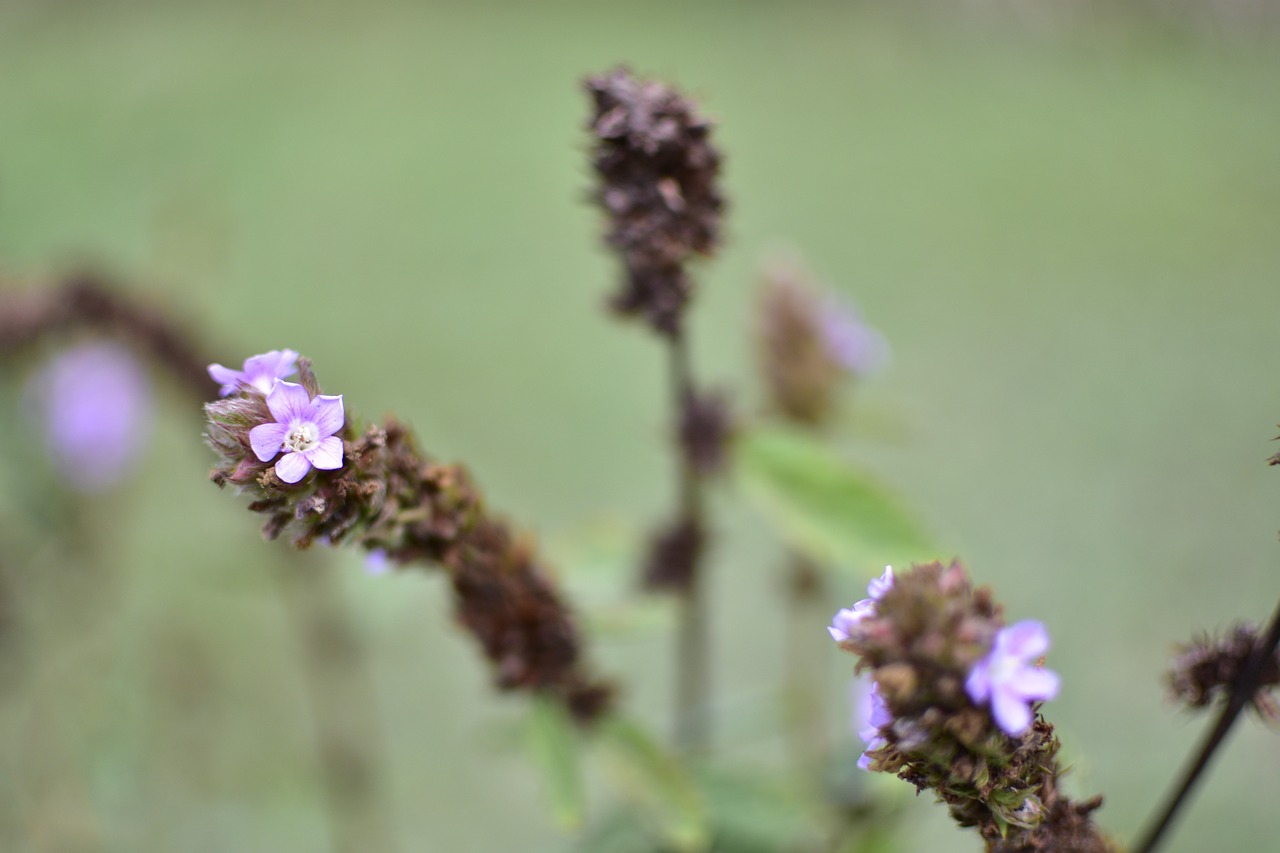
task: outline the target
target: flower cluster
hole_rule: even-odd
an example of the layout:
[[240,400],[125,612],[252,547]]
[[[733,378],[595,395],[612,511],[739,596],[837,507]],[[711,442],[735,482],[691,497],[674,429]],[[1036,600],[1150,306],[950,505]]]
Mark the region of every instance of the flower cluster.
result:
[[837,391],[845,377],[863,377],[877,370],[887,358],[888,346],[879,332],[867,325],[848,300],[829,293],[823,296],[811,281],[811,277],[797,262],[777,263],[765,267],[756,307],[756,339],[760,366],[769,393],[771,406],[784,418],[806,426],[820,425],[831,416]]
[[[585,670],[576,623],[533,549],[502,520],[488,513],[465,468],[437,463],[421,452],[408,429],[394,421],[357,431],[345,412],[342,397],[321,394],[308,362],[285,350],[252,357],[239,372],[213,365],[209,372],[231,392],[206,406],[208,421],[206,440],[220,459],[210,478],[220,486],[230,484],[253,499],[248,508],[266,517],[264,532],[268,538],[288,537],[296,547],[355,544],[369,552],[369,572],[384,572],[389,564],[431,563],[451,575],[458,621],[478,639],[502,689],[536,690],[559,699],[577,719],[587,723],[608,710],[612,689]],[[296,363],[300,383],[286,382]]]
[[626,270],[622,290],[612,298],[612,306],[619,314],[643,316],[655,330],[668,335],[676,333],[692,287],[684,266],[695,255],[709,256],[719,244],[723,201],[717,183],[721,155],[709,142],[710,123],[697,114],[694,104],[673,89],[658,82],[638,80],[628,70],[621,68],[587,79],[585,85],[594,107],[589,126],[594,138],[593,165],[600,180],[593,197],[609,218],[606,243],[621,255]]
[[961,825],[976,827],[992,852],[1071,850],[1086,853],[1108,853],[1114,849],[1093,825],[1090,813],[1101,805],[1100,797],[1079,804],[1068,799],[1058,790],[1057,740],[1052,726],[1036,714],[1036,704],[1057,694],[1057,676],[1032,664],[1048,647],[1044,626],[1032,621],[1004,627],[1001,609],[985,588],[974,589],[959,563],[918,565],[896,576],[888,571],[868,588],[869,597],[838,613],[829,631],[840,647],[859,656],[857,671],[869,670],[874,683],[868,695],[867,722],[860,734],[868,745],[858,765],[871,771],[890,772],[922,789],[933,790]]

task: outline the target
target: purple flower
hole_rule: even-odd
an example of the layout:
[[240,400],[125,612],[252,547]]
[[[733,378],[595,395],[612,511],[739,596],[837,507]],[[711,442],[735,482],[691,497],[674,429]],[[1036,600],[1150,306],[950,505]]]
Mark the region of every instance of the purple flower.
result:
[[870,599],[874,601],[879,601],[888,590],[892,587],[894,578],[892,566],[886,566],[884,572],[880,578],[871,580],[868,586],[868,594]]
[[214,381],[221,383],[220,394],[225,397],[239,390],[244,385],[264,395],[269,394],[277,381],[292,375],[296,372],[295,364],[299,354],[295,350],[275,350],[253,356],[245,360],[242,371],[237,371],[218,364],[210,364],[207,369]]
[[824,299],[819,315],[820,328],[829,353],[836,363],[851,373],[858,376],[868,375],[882,366],[888,359],[888,345],[880,333],[866,324],[857,310],[848,300],[833,296]]
[[50,456],[55,466],[73,487],[85,492],[99,492],[112,486],[124,475],[147,440],[150,426],[150,384],[142,367],[126,347],[110,342],[85,343],[58,354],[30,380],[27,394],[40,421]]
[[868,689],[866,681],[856,679],[853,684],[856,710],[854,724],[857,734],[866,744],[865,750],[858,760],[857,767],[869,771],[871,759],[867,753],[884,747],[888,743],[880,734],[881,729],[892,724],[894,718],[879,691],[878,684],[872,681]]
[[385,574],[390,570],[390,562],[386,551],[382,549],[374,549],[367,553],[364,562],[364,567],[367,574],[371,576],[377,576]]
[[834,640],[839,643],[847,640],[855,625],[865,618],[875,613],[875,604],[893,584],[893,571],[891,566],[886,566],[885,571],[880,578],[872,580],[868,586],[869,598],[860,600],[854,603],[851,608],[838,611],[831,626],[827,629]]
[[974,666],[966,680],[966,690],[970,698],[977,704],[990,703],[992,716],[999,727],[1011,736],[1020,736],[1030,727],[1033,717],[1029,704],[1054,698],[1058,693],[1059,679],[1055,673],[1035,666],[1034,662],[1049,649],[1049,637],[1045,626],[1038,621],[1027,620],[1002,629],[997,633],[991,652]]
[[868,599],[863,599],[853,604],[851,608],[839,610],[833,618],[832,624],[827,629],[833,640],[839,643],[848,640],[850,635],[854,628],[861,620],[874,613],[874,602]]
[[345,415],[341,396],[320,395],[312,400],[303,386],[279,380],[266,397],[266,404],[276,422],[260,424],[249,431],[252,450],[260,461],[268,462],[283,450],[284,454],[275,464],[275,472],[282,481],[292,484],[300,481],[312,467],[325,470],[340,469],[343,463],[343,442],[335,434],[344,427]]

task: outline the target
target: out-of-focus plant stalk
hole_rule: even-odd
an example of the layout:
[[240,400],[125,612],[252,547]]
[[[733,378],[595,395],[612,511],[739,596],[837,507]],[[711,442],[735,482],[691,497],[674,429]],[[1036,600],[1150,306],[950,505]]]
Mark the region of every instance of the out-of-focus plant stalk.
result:
[[731,424],[723,401],[698,389],[692,374],[686,316],[694,288],[687,267],[695,258],[712,256],[720,242],[723,202],[718,183],[721,154],[710,142],[711,123],[699,114],[694,104],[670,85],[633,76],[627,68],[617,68],[584,81],[593,106],[588,128],[593,136],[591,160],[598,179],[592,198],[606,215],[605,245],[619,256],[623,275],[609,305],[618,315],[640,319],[665,341],[668,352],[678,463],[677,510],[650,543],[644,569],[644,586],[674,594],[679,608],[676,642],[675,741],[684,751],[704,751],[709,739],[710,683],[709,612],[702,561],[706,536],[704,482],[723,465],[724,443]]
[[[296,558],[276,566],[277,587],[297,638],[310,691],[308,698],[316,729],[320,764],[328,803],[324,814],[337,850],[396,850],[394,824],[381,789],[385,776],[367,661],[340,594],[325,572],[309,565],[304,576]],[[174,384],[190,398],[201,403],[216,398],[218,385],[210,379],[206,367],[209,361],[187,328],[155,304],[127,294],[98,273],[80,272],[66,277],[48,290],[7,294],[0,309],[0,359],[14,359],[57,335],[88,332],[119,340],[175,380]]]
[[1250,704],[1258,690],[1262,674],[1280,646],[1280,606],[1278,606],[1265,637],[1259,643],[1232,688],[1229,698],[1216,723],[1205,738],[1195,756],[1187,766],[1178,785],[1167,802],[1133,849],[1132,853],[1154,853],[1196,784],[1207,768],[1217,750],[1225,741],[1228,733],[1242,711]]

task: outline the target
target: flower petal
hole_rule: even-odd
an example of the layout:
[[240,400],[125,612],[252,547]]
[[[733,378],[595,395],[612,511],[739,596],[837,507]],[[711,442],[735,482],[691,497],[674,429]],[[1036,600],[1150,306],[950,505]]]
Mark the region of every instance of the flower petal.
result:
[[320,470],[333,470],[341,468],[343,464],[343,445],[342,440],[334,436],[330,436],[323,439],[314,447],[302,453],[310,463]]
[[1024,620],[1001,630],[997,638],[996,647],[1009,656],[1029,661],[1044,655],[1048,651],[1050,643],[1048,631],[1041,622],[1034,620]]
[[828,626],[827,629],[832,639],[838,643],[841,643],[849,639],[848,635],[844,632],[833,626]]
[[260,461],[267,462],[274,458],[281,448],[288,429],[286,425],[278,423],[264,423],[252,428],[249,433],[250,443],[254,453]]
[[991,704],[992,715],[999,727],[1009,735],[1016,736],[1023,734],[1030,726],[1032,721],[1032,713],[1026,701],[1011,691],[998,689],[993,692]]
[[217,363],[208,365],[207,370],[211,378],[222,386],[220,390],[221,396],[227,396],[234,392],[243,374]]
[[295,421],[302,420],[310,406],[310,398],[305,388],[299,384],[279,381],[266,397],[266,403],[272,415],[278,423],[289,425]]
[[311,468],[311,464],[302,453],[293,452],[285,455],[275,464],[275,471],[278,477],[285,483],[296,483],[302,479]]
[[977,704],[981,704],[987,701],[990,696],[991,688],[987,667],[988,660],[984,658],[973,667],[966,679],[965,685],[966,691],[971,700]]
[[1049,670],[1027,667],[1017,674],[1016,678],[1011,681],[1009,686],[1027,700],[1032,701],[1042,701],[1056,698],[1059,687],[1059,678],[1057,674]]
[[342,395],[319,395],[312,401],[308,419],[318,427],[320,437],[324,438],[333,435],[342,429],[345,419],[343,400]]

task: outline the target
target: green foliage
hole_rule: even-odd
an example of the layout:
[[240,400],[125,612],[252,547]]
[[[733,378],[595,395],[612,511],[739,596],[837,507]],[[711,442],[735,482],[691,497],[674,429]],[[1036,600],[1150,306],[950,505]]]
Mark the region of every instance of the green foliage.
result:
[[611,718],[598,724],[597,742],[621,794],[629,800],[668,848],[689,853],[708,850],[711,840],[707,804],[693,777],[680,761],[657,742],[640,726],[620,718]]
[[863,578],[867,570],[879,565],[925,559],[935,555],[936,547],[898,500],[867,475],[812,438],[794,430],[772,427],[757,427],[741,435],[735,445],[735,463],[747,493],[788,543],[820,562],[847,567]]
[[539,695],[533,702],[528,731],[528,746],[534,761],[545,775],[552,813],[557,824],[565,829],[576,829],[582,825],[585,812],[585,799],[580,766],[580,742],[576,735],[573,724],[560,704]]

